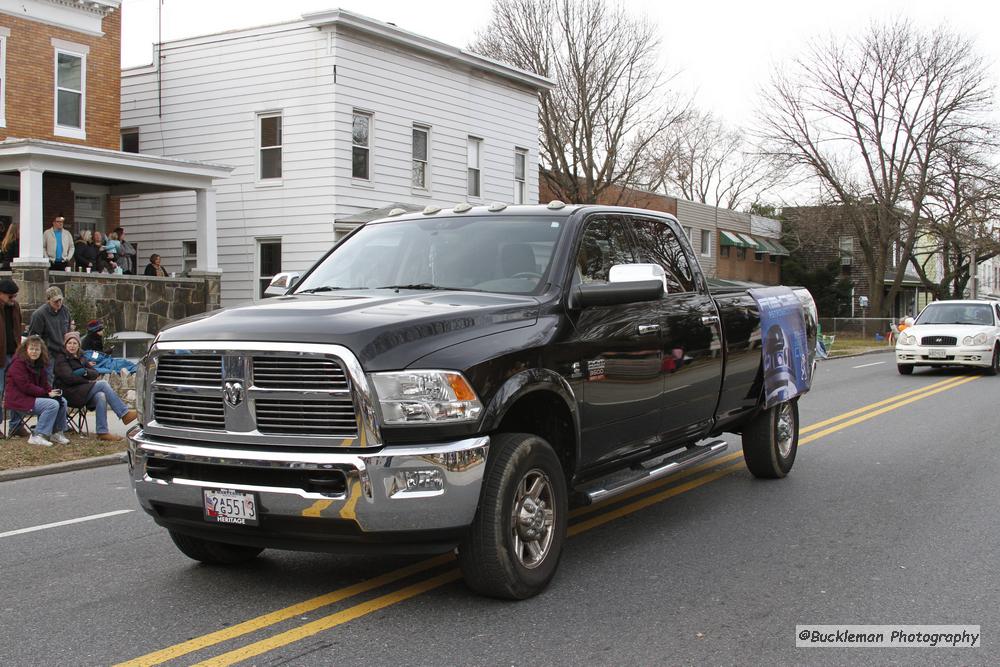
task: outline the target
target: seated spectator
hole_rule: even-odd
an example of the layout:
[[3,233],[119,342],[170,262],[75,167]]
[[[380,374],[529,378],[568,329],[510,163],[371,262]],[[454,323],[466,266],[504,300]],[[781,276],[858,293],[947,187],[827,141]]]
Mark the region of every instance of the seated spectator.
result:
[[165,269],[161,265],[161,257],[157,254],[152,254],[150,260],[144,271],[144,275],[149,276],[167,277],[168,275]]
[[94,362],[85,360],[81,354],[81,342],[79,333],[72,331],[66,334],[64,350],[57,359],[55,365],[55,383],[57,388],[62,388],[68,406],[77,408],[85,406],[95,412],[98,439],[106,441],[121,441],[123,437],[109,433],[107,418],[107,410],[109,406],[125,425],[136,419],[137,413],[125,404],[106,381],[99,380]]
[[63,435],[66,428],[66,404],[59,391],[50,386],[46,369],[48,362],[48,354],[43,340],[37,334],[26,338],[16,350],[13,360],[7,370],[4,397],[4,407],[9,410],[38,415],[36,430],[28,439],[29,444],[44,446],[50,446],[54,443],[61,444],[68,444],[70,440]]
[[94,244],[92,234],[88,229],[81,234],[80,241],[77,243],[75,256],[78,269],[82,271],[94,271],[97,264],[98,254],[97,248]]
[[96,319],[87,322],[87,334],[83,339],[82,343],[84,351],[97,351],[103,353],[107,352],[104,346],[103,332],[104,326],[101,321]]

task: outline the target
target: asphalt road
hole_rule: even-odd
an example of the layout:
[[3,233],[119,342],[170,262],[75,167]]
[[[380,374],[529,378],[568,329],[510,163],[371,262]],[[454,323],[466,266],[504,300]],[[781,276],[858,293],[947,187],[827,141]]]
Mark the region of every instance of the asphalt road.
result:
[[[137,509],[123,466],[0,483],[0,665],[104,665],[142,659],[132,664],[379,665],[601,665],[1000,664],[1000,579],[998,575],[1000,480],[1000,377],[925,370],[899,377],[888,354],[823,362],[812,392],[801,401],[802,443],[793,472],[783,481],[755,481],[744,469],[735,438],[727,458],[629,497],[575,515],[559,572],[550,589],[535,599],[513,604],[475,597],[456,579],[452,562],[416,557],[352,557],[268,551],[253,564],[229,570],[199,566],[178,553],[165,533]],[[925,649],[795,648],[796,624],[980,624],[982,647]],[[26,532],[12,531],[125,510],[134,511]]]

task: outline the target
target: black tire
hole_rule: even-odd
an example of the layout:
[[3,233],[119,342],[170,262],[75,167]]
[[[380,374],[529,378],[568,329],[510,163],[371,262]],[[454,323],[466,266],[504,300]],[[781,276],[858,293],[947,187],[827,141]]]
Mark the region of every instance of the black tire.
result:
[[897,364],[897,369],[900,375],[911,375],[914,370],[914,365],[910,364]]
[[785,477],[792,468],[796,455],[799,436],[799,424],[797,399],[778,404],[762,412],[743,430],[742,439],[744,459],[749,470],[755,477],[773,479]]
[[254,559],[262,552],[264,548],[229,544],[201,539],[169,530],[170,537],[180,551],[190,558],[207,564],[220,565],[229,565],[242,563]]
[[[459,548],[458,561],[467,585],[477,593],[496,598],[519,600],[535,596],[547,587],[556,571],[565,539],[568,511],[568,498],[564,471],[554,450],[544,439],[531,434],[507,433],[492,438],[479,504],[474,521]],[[537,491],[535,495],[523,493],[527,484]],[[515,522],[515,510],[525,523]],[[539,553],[531,552],[532,544]]]
[[1000,371],[1000,346],[995,346],[993,353],[991,365],[985,371],[988,376],[996,376]]

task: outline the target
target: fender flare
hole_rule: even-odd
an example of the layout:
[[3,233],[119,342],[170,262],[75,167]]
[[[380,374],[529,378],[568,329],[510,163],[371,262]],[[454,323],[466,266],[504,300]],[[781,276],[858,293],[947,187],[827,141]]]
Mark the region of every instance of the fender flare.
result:
[[521,371],[511,376],[501,385],[484,411],[483,430],[491,432],[498,428],[512,406],[525,396],[531,393],[544,390],[559,395],[571,415],[575,446],[574,457],[579,463],[581,452],[581,427],[577,400],[574,391],[564,377],[549,369],[537,368]]

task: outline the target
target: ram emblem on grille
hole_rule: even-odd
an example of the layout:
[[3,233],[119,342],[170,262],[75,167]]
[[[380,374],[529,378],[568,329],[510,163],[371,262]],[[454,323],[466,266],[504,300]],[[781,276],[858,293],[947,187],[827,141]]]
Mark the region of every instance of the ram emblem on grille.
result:
[[235,381],[226,381],[224,385],[224,394],[226,402],[233,408],[237,407],[243,402],[243,386],[241,382]]

